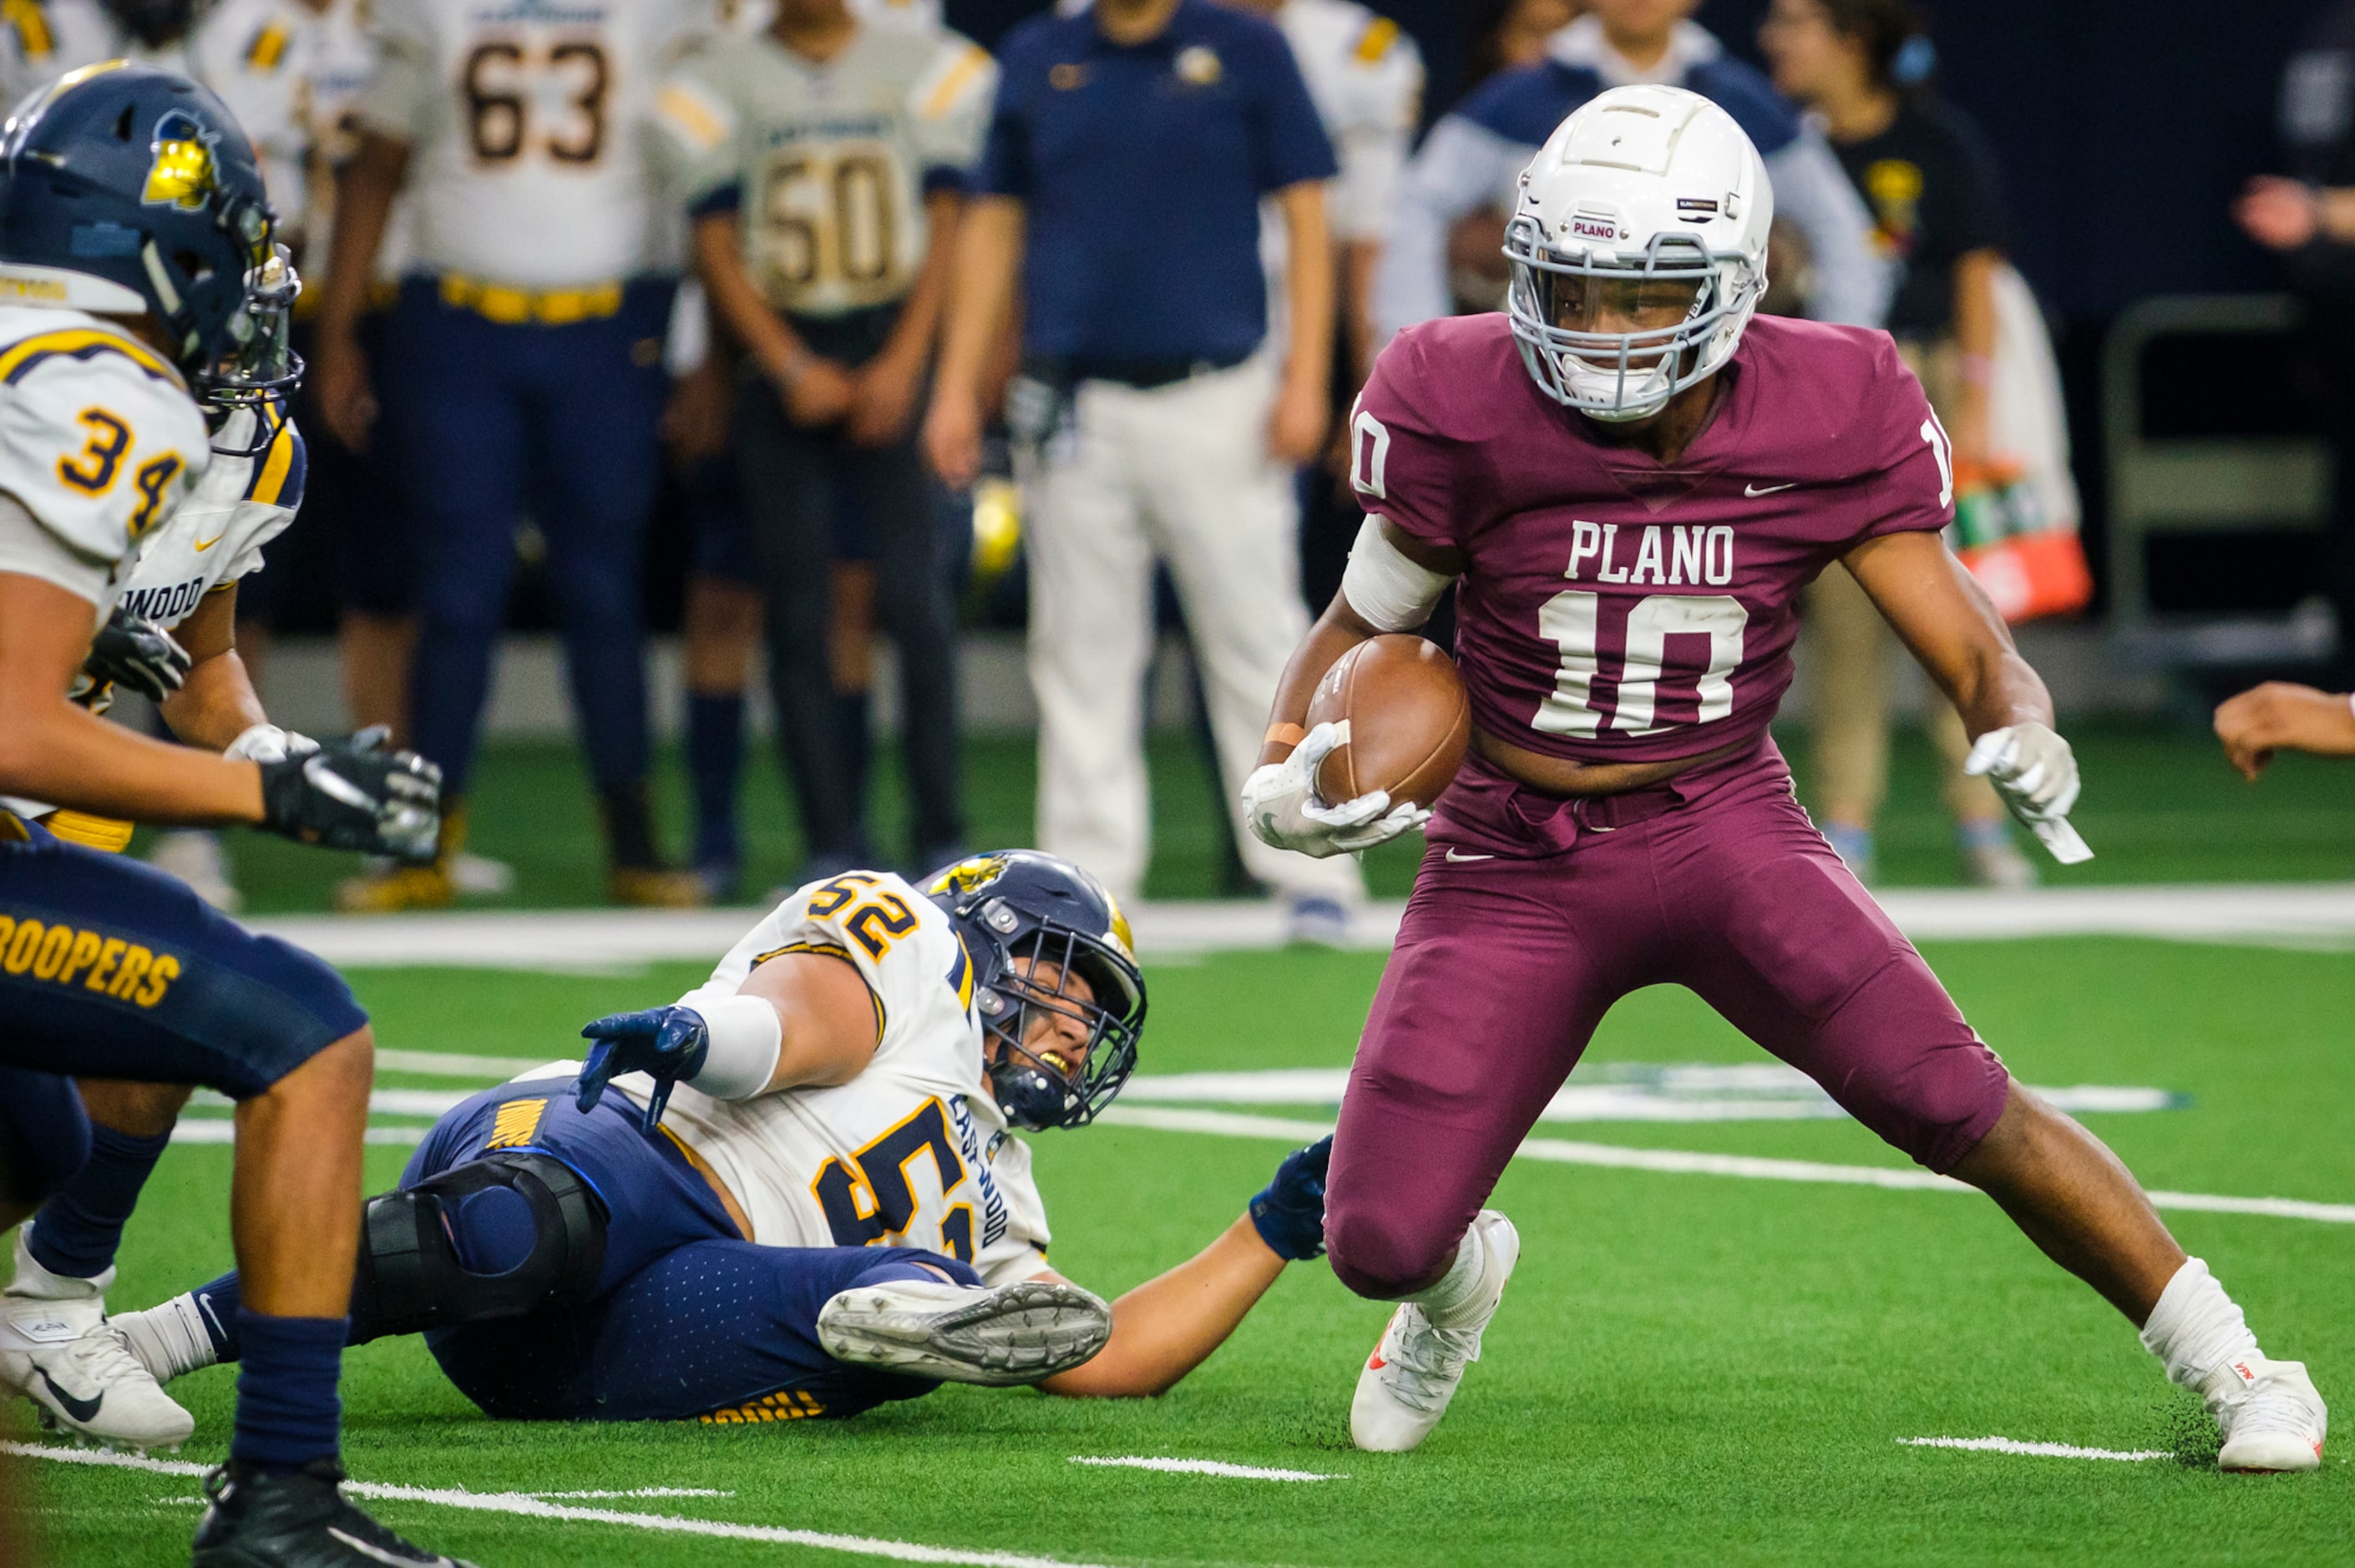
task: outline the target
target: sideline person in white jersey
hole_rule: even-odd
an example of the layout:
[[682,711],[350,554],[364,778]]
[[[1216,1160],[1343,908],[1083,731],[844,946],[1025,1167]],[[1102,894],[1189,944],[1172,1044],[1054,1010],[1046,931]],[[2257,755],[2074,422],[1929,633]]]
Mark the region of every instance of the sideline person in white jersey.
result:
[[782,0],[770,29],[695,56],[658,95],[658,121],[681,154],[698,270],[718,322],[740,349],[730,433],[770,649],[769,671],[785,768],[799,799],[809,876],[846,871],[870,860],[850,737],[844,733],[829,659],[830,566],[843,499],[854,502],[873,541],[879,616],[899,651],[916,863],[940,863],[962,852],[954,637],[935,488],[915,443],[914,422],[935,344],[963,187],[986,128],[997,72],[987,54],[957,33],[860,24],[840,0]]
[[[366,442],[375,409],[357,330],[377,252],[396,193],[413,192],[414,249],[392,321],[382,389],[419,526],[419,634],[410,689],[411,744],[443,766],[453,797],[465,795],[513,568],[515,527],[528,511],[547,538],[549,581],[566,649],[570,683],[606,839],[609,896],[620,904],[672,905],[697,901],[700,885],[660,862],[652,817],[640,567],[659,471],[658,423],[667,386],[661,356],[674,285],[676,227],[647,161],[646,122],[657,81],[710,26],[701,0],[583,0],[482,12],[460,0],[383,0],[373,11],[380,63],[359,108],[361,143],[343,174],[318,336],[316,387],[327,424],[347,446]],[[346,907],[386,909],[447,904],[455,893],[450,863],[464,838],[463,808],[453,801],[437,863],[389,872],[345,889]]]
[[[1285,38],[1264,19],[1208,0],[1102,0],[1086,15],[1027,20],[1003,44],[1000,95],[955,262],[956,286],[925,441],[943,479],[969,485],[981,465],[983,379],[1020,292],[1023,373],[1008,400],[1026,492],[1030,597],[1029,671],[1040,710],[1039,824],[1045,849],[1084,864],[1124,896],[1142,885],[1150,850],[1143,693],[1154,643],[1153,569],[1167,562],[1201,665],[1220,768],[1232,789],[1249,770],[1288,640],[1306,622],[1300,594],[1295,468],[1322,453],[1329,420],[1334,272],[1324,188],[1339,170]],[[1363,894],[1356,865],[1283,855],[1242,833],[1238,848],[1249,873],[1284,895],[1296,933],[1336,935]],[[1261,249],[1263,200],[1273,201],[1287,234],[1286,330],[1273,334]]]
[[[929,1390],[927,1379],[1036,1383],[1053,1394],[1111,1396],[1164,1393],[1222,1343],[1289,1261],[1321,1253],[1324,1144],[1293,1154],[1243,1216],[1190,1261],[1104,1305],[1048,1266],[1048,1218],[1019,1131],[1084,1126],[1116,1095],[1134,1066],[1146,1001],[1123,917],[1094,878],[1050,856],[1012,850],[957,863],[920,890],[890,874],[855,872],[798,890],[741,940],[704,983],[671,1007],[593,1022],[589,1064],[556,1063],[459,1106],[427,1138],[398,1192],[370,1203],[354,1337],[422,1330],[447,1374],[488,1414],[507,1417],[764,1421],[841,1415]],[[231,1276],[122,1322],[139,1353],[164,1377],[235,1356],[239,1346],[219,1330],[239,1291]]]

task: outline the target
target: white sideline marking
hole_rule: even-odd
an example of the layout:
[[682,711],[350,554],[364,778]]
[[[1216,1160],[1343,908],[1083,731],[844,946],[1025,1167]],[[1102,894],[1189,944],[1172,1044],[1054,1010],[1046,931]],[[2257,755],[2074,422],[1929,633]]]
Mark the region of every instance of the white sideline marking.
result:
[[538,1491],[517,1494],[543,1499],[597,1499],[685,1497],[728,1498],[737,1495],[733,1490],[720,1490],[709,1489],[650,1487],[638,1489]]
[[[1562,1122],[1714,1122],[1846,1118],[1848,1114],[1805,1073],[1778,1061],[1746,1064],[1689,1064],[1596,1063],[1584,1065],[1540,1114],[1542,1120]],[[1342,1101],[1349,1069],[1336,1067],[1145,1075],[1133,1078],[1121,1093],[1123,1104],[1178,1103],[1334,1107]],[[2154,1087],[2082,1085],[2034,1089],[2046,1101],[2072,1114],[2148,1112],[2184,1108],[2189,1097]]]
[[[1973,940],[2103,935],[2310,948],[2355,945],[2355,883],[2048,888],[2019,893],[1976,889],[1887,890],[1876,897],[1900,927],[1913,939]],[[732,947],[764,910],[741,908],[698,911],[591,910],[542,913],[490,911],[371,916],[288,916],[252,921],[252,928],[293,941],[345,969],[429,966],[499,969],[562,974],[613,973],[663,960],[709,962]],[[1285,943],[1284,909],[1275,902],[1150,902],[1129,909],[1140,952],[1149,962],[1220,951],[1278,948]],[[1384,950],[1393,942],[1404,903],[1378,900],[1352,919],[1351,944],[1371,950]]]
[[1092,1457],[1072,1456],[1069,1462],[1090,1467],[1125,1467],[1154,1471],[1287,1482],[1313,1482],[1348,1478],[1347,1474],[1325,1474],[1281,1468],[1252,1467],[1210,1460],[1138,1457]]
[[2171,1451],[2118,1451],[2051,1443],[2017,1440],[1999,1436],[1964,1438],[1937,1436],[1898,1439],[1902,1446],[1993,1452],[2025,1456],[2127,1462],[2141,1462],[2176,1457]]
[[[173,1129],[170,1141],[175,1144],[229,1145],[234,1142],[234,1122],[227,1118],[198,1118],[183,1116]],[[365,1142],[370,1145],[416,1146],[432,1128],[422,1124],[369,1126],[364,1135]]]
[[518,1073],[536,1065],[534,1058],[467,1054],[389,1049],[379,1046],[373,1054],[377,1068],[420,1075],[483,1079],[495,1083],[506,1081]]
[[[1069,1560],[948,1547],[780,1527],[757,1526],[554,1503],[528,1492],[475,1493],[458,1489],[431,1489],[347,1480],[346,1492],[368,1499],[421,1502],[465,1510],[577,1522],[602,1523],[661,1532],[799,1546],[912,1563],[968,1565],[972,1568],[1095,1568]],[[152,1473],[202,1477],[212,1467],[106,1450],[70,1449],[29,1443],[0,1442],[0,1452],[42,1460],[141,1470]]]
[[[1522,1143],[1517,1157],[1541,1161],[1770,1181],[1870,1186],[1883,1189],[1966,1192],[1976,1191],[1964,1183],[1926,1171],[1628,1147],[1572,1140],[1531,1138]],[[1145,1128],[1298,1142],[1316,1139],[1334,1130],[1331,1123],[1183,1109],[1115,1105],[1100,1115],[1099,1121]],[[2147,1193],[2158,1209],[2251,1214],[2355,1225],[2355,1205],[2264,1197],[2252,1198],[2158,1191]]]

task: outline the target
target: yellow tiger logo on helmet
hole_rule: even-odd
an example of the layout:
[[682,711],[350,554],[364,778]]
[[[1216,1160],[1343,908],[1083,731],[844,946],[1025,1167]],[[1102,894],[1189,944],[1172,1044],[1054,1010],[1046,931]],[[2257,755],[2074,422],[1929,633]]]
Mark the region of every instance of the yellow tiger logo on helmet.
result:
[[1005,871],[1008,863],[1004,855],[970,857],[949,867],[935,879],[927,892],[937,895],[953,893],[969,895],[996,880]]
[[217,188],[218,181],[212,142],[216,140],[193,115],[176,110],[158,122],[153,143],[154,157],[141,197],[145,205],[169,205],[189,211],[202,211]]

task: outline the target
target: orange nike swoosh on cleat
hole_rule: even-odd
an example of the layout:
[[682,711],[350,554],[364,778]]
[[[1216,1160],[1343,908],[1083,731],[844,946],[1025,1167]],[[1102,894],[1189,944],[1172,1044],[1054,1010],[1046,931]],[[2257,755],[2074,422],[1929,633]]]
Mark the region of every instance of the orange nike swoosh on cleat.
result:
[[1368,1370],[1380,1370],[1387,1364],[1385,1361],[1377,1351],[1370,1358],[1368,1363]]
[[213,539],[194,544],[193,548],[196,553],[203,553],[215,546],[226,535],[218,534]]

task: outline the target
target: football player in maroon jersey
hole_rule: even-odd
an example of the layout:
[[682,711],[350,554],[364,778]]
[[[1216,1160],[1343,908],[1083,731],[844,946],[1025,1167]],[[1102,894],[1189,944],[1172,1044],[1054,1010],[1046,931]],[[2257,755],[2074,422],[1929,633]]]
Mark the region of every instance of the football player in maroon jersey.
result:
[[[1331,1160],[1327,1229],[1335,1272],[1359,1295],[1401,1301],[1357,1388],[1352,1435],[1367,1449],[1412,1448],[1444,1414],[1518,1254],[1510,1222],[1481,1204],[1612,1002],[1644,985],[1682,983],[1901,1150],[1989,1193],[2041,1248],[2126,1314],[2173,1380],[2201,1393],[2220,1425],[2225,1469],[2316,1468],[2327,1415],[2301,1363],[2268,1360],[2222,1287],[2176,1244],[2127,1170],[2089,1132],[2022,1089],[1801,811],[1767,726],[1788,683],[1801,588],[1834,561],[1843,562],[1960,711],[1978,743],[1971,762],[2061,859],[2088,854],[2065,821],[2079,782],[2044,686],[1939,534],[1954,514],[1951,450],[1918,384],[1883,333],[1752,315],[1761,289],[1773,195],[1756,152],[1725,111],[1682,90],[1638,85],[1604,93],[1562,123],[1526,173],[1506,248],[1515,279],[1508,313],[1427,323],[1386,350],[1353,415],[1354,482],[1368,516],[1340,593],[1293,658],[1245,807],[1263,841],[1317,855],[1368,847],[1428,821],[1428,851],[1352,1070]],[[1311,782],[1335,736],[1301,730],[1318,678],[1359,640],[1421,626],[1451,580],[1475,731],[1463,772],[1429,814],[1380,794],[1322,802]]]

